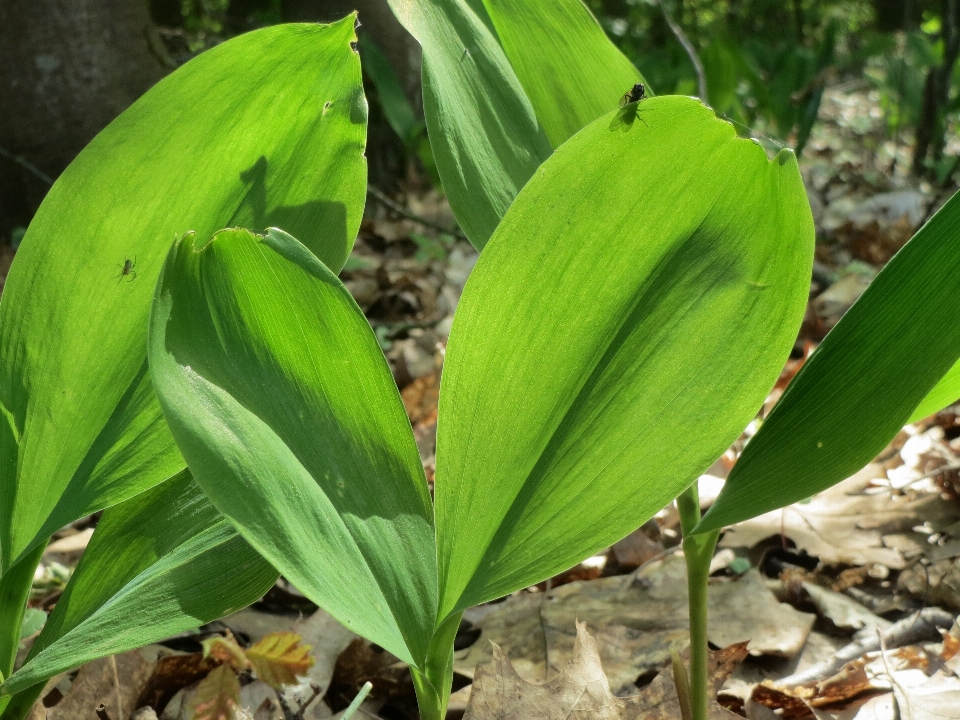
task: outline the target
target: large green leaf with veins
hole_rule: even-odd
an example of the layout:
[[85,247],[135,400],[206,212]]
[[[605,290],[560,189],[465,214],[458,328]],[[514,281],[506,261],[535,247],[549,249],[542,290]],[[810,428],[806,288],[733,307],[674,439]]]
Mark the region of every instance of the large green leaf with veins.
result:
[[452,209],[462,229],[475,247],[481,250],[518,192],[552,149],[517,78],[500,45],[481,0],[387,0],[399,20],[423,47],[422,80],[425,118],[436,164]]
[[355,41],[353,15],[333,25],[281,25],[242,35],[205,52],[164,79],[99,134],[60,177],[40,207],[18,251],[0,301],[0,557],[0,576],[62,525],[133,496],[180,471],[184,464],[164,423],[150,384],[146,364],[146,322],[157,275],[173,239],[191,229],[204,239],[224,226],[281,226],[293,232],[330,267],[339,270],[348,255],[359,224],[365,192],[366,108]]
[[680,493],[722,453],[757,412],[788,357],[806,305],[814,242],[813,222],[795,158],[787,149],[771,161],[756,143],[737,138],[734,129],[697,100],[666,96],[649,99],[598,119],[561,146],[520,193],[480,257],[458,305],[446,355],[438,421],[436,503],[441,617],[547,578],[628,534]]
[[105,512],[82,559],[32,649],[25,665],[0,686],[0,695],[22,692],[58,673],[100,657],[123,652],[199,626],[244,607],[261,597],[275,582],[279,573],[243,540],[209,502],[186,470],[173,478]]
[[641,74],[611,41],[581,0],[483,0],[507,56],[553,146],[557,147],[587,124],[616,108],[623,95],[637,82],[645,82]]
[[960,194],[955,194],[884,268],[828,335],[794,378],[763,425],[748,444],[730,474],[723,491],[697,528],[697,532],[716,529],[807,498],[855,473],[875,457],[908,421],[921,418],[954,401],[960,393],[960,376],[956,365],[960,352],[960,325],[957,321],[957,299],[960,295]]
[[165,416],[197,482],[218,509],[252,545],[304,593],[348,626],[416,667],[422,666],[436,617],[436,561],[432,507],[417,447],[394,380],[369,324],[345,287],[306,247],[277,229],[262,237],[245,230],[224,230],[208,240],[190,233],[173,247],[159,281],[150,324],[149,354],[151,373]]

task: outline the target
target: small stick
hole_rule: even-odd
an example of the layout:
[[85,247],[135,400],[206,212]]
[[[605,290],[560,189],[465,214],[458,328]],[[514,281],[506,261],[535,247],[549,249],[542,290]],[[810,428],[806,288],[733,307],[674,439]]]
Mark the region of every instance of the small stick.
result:
[[99,719],[100,720],[112,720],[104,704],[101,703],[97,709],[96,708],[96,713]]
[[662,0],[657,2],[660,6],[664,17],[670,29],[680,43],[687,54],[694,68],[698,81],[698,88],[699,98],[706,104],[708,101],[707,84],[703,65],[694,47],[680,26],[672,18]]
[[960,470],[960,463],[955,463],[942,466],[919,477],[909,482],[906,487],[912,486],[920,481],[936,477],[946,472],[949,472],[955,470]]
[[310,686],[313,692],[313,693],[305,702],[300,705],[300,709],[297,713],[297,720],[303,720],[305,717],[305,711],[320,695],[322,690],[321,687],[312,682]]
[[0,157],[6,158],[19,165],[26,170],[45,183],[50,186],[54,185],[54,180],[49,176],[23,157],[10,152],[4,148],[0,147]]
[[461,239],[467,239],[466,235],[457,227],[451,229],[417,215],[409,211],[391,199],[383,192],[373,186],[368,186],[367,192],[386,207],[400,215],[432,229],[448,234],[451,234]]
[[[954,616],[938,607],[927,607],[893,624],[882,635],[882,641],[891,647],[901,647],[933,636],[937,629],[951,627],[954,621]],[[818,663],[803,671],[776,681],[776,685],[783,687],[794,687],[822,680],[835,674],[847,663],[860,657],[864,654],[880,649],[880,638],[866,638],[843,647],[837,651],[831,659]]]
[[349,720],[360,706],[370,692],[373,687],[371,682],[367,681],[362,687],[358,694],[344,712],[341,717],[341,720]]
[[885,671],[889,678],[891,683],[892,697],[893,720],[901,720],[901,715],[898,700],[896,694],[896,689],[900,689],[903,693],[903,689],[895,678],[889,667],[886,656],[887,649],[879,629],[875,630],[880,646],[880,655]]

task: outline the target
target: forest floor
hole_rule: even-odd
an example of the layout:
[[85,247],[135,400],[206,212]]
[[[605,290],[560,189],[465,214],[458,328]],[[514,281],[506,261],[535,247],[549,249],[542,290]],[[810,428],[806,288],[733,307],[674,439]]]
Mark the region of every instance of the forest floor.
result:
[[[718,545],[710,585],[710,641],[727,654],[718,657],[719,702],[733,714],[757,720],[945,720],[960,714],[960,477],[960,409],[959,405],[905,428],[871,464],[855,476],[809,500],[729,528]],[[677,718],[676,707],[662,698],[664,679],[655,677],[686,644],[686,590],[677,511],[671,505],[623,541],[545,583],[467,611],[457,637],[450,719],[464,715],[478,668],[499,659],[483,671],[524,698],[532,682],[572,688],[597,679],[598,659],[613,697],[648,694],[655,714],[612,714],[608,717]],[[229,631],[243,647],[272,632],[291,631],[312,647],[314,662],[303,682],[278,696],[266,683],[243,676],[240,702],[255,720],[336,718],[368,680],[374,688],[356,717],[411,720],[418,715],[408,668],[385,651],[352,634],[282,579],[260,602],[227,618],[153,646],[92,663],[50,680],[32,718],[58,720],[95,717],[94,709],[103,702],[111,718],[189,720],[196,687],[210,667],[200,658],[201,641]],[[848,86],[826,92],[819,122],[800,162],[817,226],[817,254],[807,313],[793,355],[760,414],[761,420],[810,353],[895,252],[956,188],[917,182],[907,178],[911,145],[886,138],[883,115],[870,91]],[[438,391],[445,346],[456,304],[478,254],[466,241],[404,216],[371,195],[356,247],[341,277],[367,315],[389,359],[414,430],[429,481],[433,483]],[[32,607],[51,610],[94,529],[95,517],[62,529],[47,550],[34,584]],[[432,189],[393,198],[410,214],[451,229],[455,222],[443,197]],[[755,424],[699,480],[701,503],[713,501]],[[549,717],[520,702],[506,714],[493,714],[487,695],[471,711],[472,719]],[[0,283],[13,256],[8,247],[0,257]],[[578,620],[589,633],[578,636]]]

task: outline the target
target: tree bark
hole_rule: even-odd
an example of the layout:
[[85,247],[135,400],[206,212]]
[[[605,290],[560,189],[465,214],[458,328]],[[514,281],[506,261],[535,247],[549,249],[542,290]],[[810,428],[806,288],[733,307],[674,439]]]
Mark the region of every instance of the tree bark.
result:
[[929,155],[935,162],[941,158],[945,140],[945,116],[949,98],[951,79],[954,67],[960,54],[960,17],[958,17],[958,0],[942,0],[941,5],[942,37],[944,52],[942,63],[929,68],[925,81],[920,115],[911,167],[911,174],[918,177],[926,174],[926,160]]
[[[0,0],[0,148],[25,160],[54,179],[87,143],[104,127],[164,75],[166,68],[152,50],[151,37],[156,38],[150,19],[146,0]],[[27,223],[49,187],[22,164],[0,156],[0,237],[5,236],[11,226]]]

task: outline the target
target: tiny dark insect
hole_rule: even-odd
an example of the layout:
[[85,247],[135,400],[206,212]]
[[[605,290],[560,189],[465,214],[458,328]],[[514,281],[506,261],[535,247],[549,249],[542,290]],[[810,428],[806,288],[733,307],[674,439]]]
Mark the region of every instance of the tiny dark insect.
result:
[[115,278],[118,278],[118,284],[121,282],[124,276],[128,276],[129,278],[128,282],[131,282],[138,276],[134,269],[137,263],[136,257],[131,261],[128,257],[122,266],[118,265],[120,272]]
[[645,98],[645,89],[643,83],[637,83],[625,93],[620,100],[619,105],[622,107],[630,103],[637,102]]

